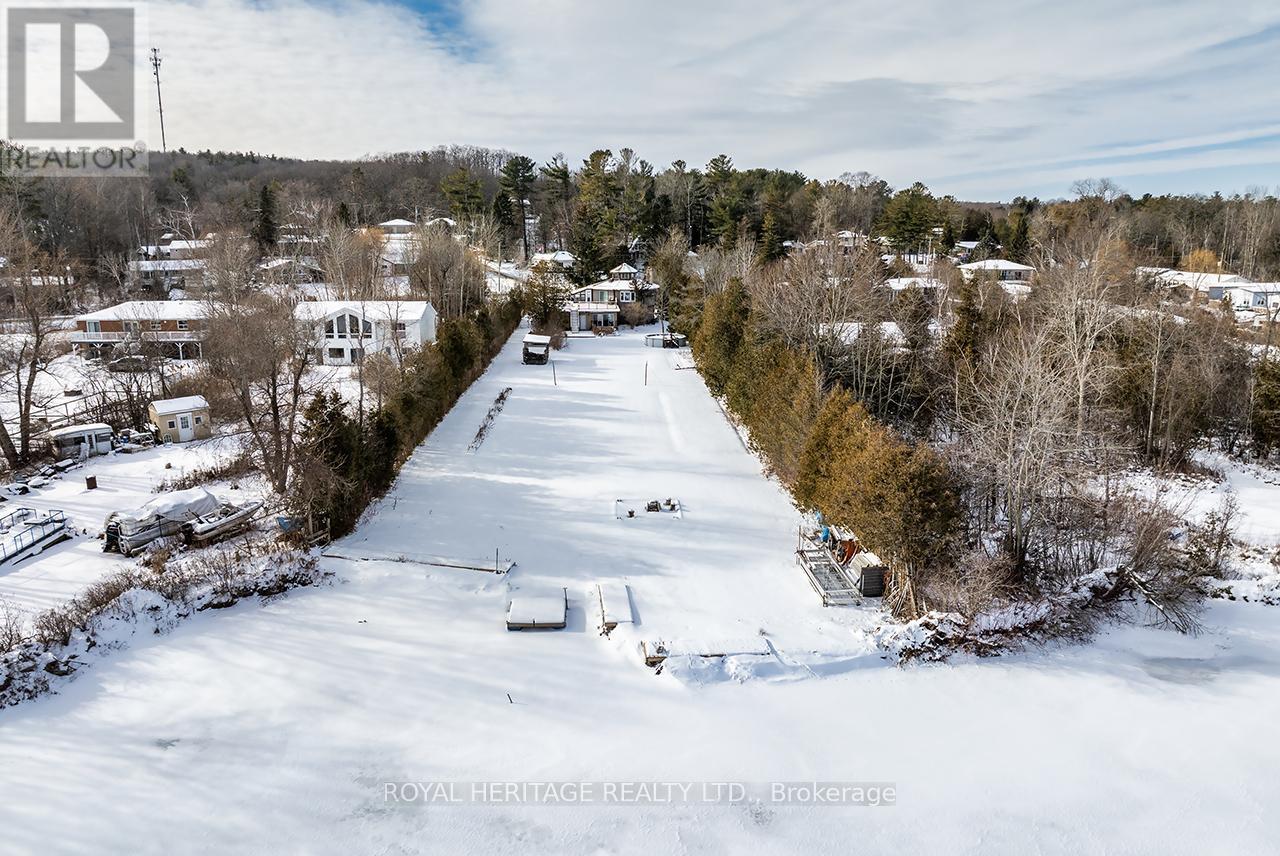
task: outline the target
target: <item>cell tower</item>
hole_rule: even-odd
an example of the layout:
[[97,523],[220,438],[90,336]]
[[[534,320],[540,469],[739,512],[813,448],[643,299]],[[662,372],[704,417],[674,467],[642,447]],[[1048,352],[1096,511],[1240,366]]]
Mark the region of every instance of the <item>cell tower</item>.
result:
[[152,48],[150,61],[153,68],[153,72],[156,82],[157,96],[162,137],[162,151],[167,153],[167,142],[165,134],[163,103],[161,93],[161,87],[160,70],[162,59],[157,48]]

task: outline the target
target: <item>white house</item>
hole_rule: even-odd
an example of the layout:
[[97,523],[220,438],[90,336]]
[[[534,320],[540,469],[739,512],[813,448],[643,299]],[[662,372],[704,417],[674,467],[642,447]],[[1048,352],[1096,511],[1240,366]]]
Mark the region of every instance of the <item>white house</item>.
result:
[[1030,283],[1035,273],[1035,267],[1002,259],[987,259],[980,261],[963,264],[958,267],[965,279],[971,279],[978,275],[996,279],[1003,283]]
[[438,315],[428,301],[372,300],[367,301],[304,301],[295,306],[295,318],[314,328],[317,361],[326,365],[350,365],[359,361],[367,353],[379,352],[397,355],[407,348],[413,348],[435,341]]
[[1206,273],[1149,267],[1138,267],[1137,272],[1139,277],[1152,280],[1161,285],[1171,288],[1181,287],[1204,294],[1212,301],[1220,300],[1231,286],[1250,282],[1245,277],[1227,273]]
[[1240,310],[1255,309],[1266,309],[1273,310],[1280,306],[1280,283],[1247,283],[1245,284],[1235,284],[1225,287],[1224,291],[1234,309]]
[[571,332],[590,331],[597,328],[617,328],[624,305],[640,302],[651,308],[658,287],[654,284],[636,280],[637,271],[629,265],[623,264],[611,271],[611,275],[625,278],[610,278],[572,291],[564,309],[568,316],[568,328]]
[[411,234],[417,225],[413,222],[405,219],[392,219],[379,224],[378,227],[384,235],[399,234]]
[[567,271],[572,269],[576,263],[576,258],[572,253],[562,250],[551,252],[534,253],[530,258],[529,263],[531,268],[541,263],[550,265],[553,270]]

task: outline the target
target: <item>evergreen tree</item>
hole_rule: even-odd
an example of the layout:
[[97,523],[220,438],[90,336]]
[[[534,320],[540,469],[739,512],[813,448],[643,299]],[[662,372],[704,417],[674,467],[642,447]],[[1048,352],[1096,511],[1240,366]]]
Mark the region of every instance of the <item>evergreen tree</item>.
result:
[[698,333],[694,339],[695,353],[705,380],[710,390],[717,395],[725,394],[733,376],[738,352],[745,338],[750,310],[749,294],[741,281],[734,278],[723,292],[707,297]]
[[441,181],[441,190],[449,203],[452,216],[458,221],[470,221],[484,209],[484,197],[482,185],[479,179],[473,177],[465,167],[460,167]]
[[279,234],[279,229],[275,189],[271,183],[262,185],[255,214],[255,221],[251,231],[251,235],[257,246],[260,253],[265,255],[277,245]]
[[618,208],[620,200],[620,187],[612,162],[612,153],[608,150],[596,150],[584,163],[578,175],[578,192],[571,233],[571,245],[576,261],[572,276],[575,282],[585,285],[598,280],[609,269],[617,263],[619,246],[619,231]]
[[1019,213],[1014,216],[1009,238],[1006,247],[1006,255],[1009,260],[1024,264],[1031,249],[1028,218],[1025,214]]
[[540,330],[559,330],[561,317],[568,295],[568,289],[561,275],[543,262],[535,266],[529,279],[521,288],[522,311],[529,316],[534,327]]
[[528,245],[527,226],[527,206],[536,178],[536,163],[526,156],[516,155],[503,166],[499,182],[500,196],[504,195],[515,204],[515,210],[518,215],[518,222],[523,260],[527,262],[530,254]]
[[764,216],[758,252],[760,260],[764,262],[770,262],[785,256],[785,251],[781,237],[778,232],[775,214],[771,211],[767,211]]

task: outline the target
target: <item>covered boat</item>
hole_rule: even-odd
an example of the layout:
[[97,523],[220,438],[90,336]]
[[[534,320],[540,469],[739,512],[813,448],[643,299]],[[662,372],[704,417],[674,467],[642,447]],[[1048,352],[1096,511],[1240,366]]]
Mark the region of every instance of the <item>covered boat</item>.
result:
[[184,523],[218,512],[220,505],[218,499],[204,488],[196,487],[159,496],[132,512],[114,512],[105,520],[103,551],[115,551],[127,556],[158,538],[179,534]]

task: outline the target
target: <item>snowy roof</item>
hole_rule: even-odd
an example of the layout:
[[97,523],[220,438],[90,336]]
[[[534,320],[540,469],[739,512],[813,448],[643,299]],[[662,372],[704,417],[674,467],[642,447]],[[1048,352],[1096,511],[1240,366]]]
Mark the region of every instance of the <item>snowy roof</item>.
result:
[[295,317],[300,320],[319,321],[344,311],[370,320],[391,321],[407,321],[419,319],[433,310],[429,301],[384,300],[364,301],[343,301],[317,300],[300,302],[295,307]]
[[202,259],[161,259],[159,260],[143,260],[130,262],[129,267],[133,270],[141,272],[195,270],[203,270],[207,263]]
[[576,258],[572,253],[562,250],[548,253],[537,253],[533,254],[530,260],[533,263],[548,261],[563,265],[571,265],[576,262]]
[[201,395],[192,395],[178,398],[155,400],[150,405],[157,415],[169,415],[196,410],[205,409],[209,407],[207,400]]
[[624,263],[617,266],[609,271],[610,274],[631,274],[638,273],[638,270],[634,267],[627,263]]
[[431,227],[442,224],[452,229],[457,226],[457,222],[451,218],[445,217],[436,217],[425,221],[424,226]]
[[523,339],[524,344],[539,345],[547,345],[551,343],[551,336],[529,333]]
[[86,423],[66,426],[58,429],[48,431],[49,437],[54,439],[88,433],[113,432],[111,426],[105,423]]
[[1206,290],[1211,287],[1228,284],[1249,283],[1248,279],[1239,275],[1227,273],[1208,273],[1151,267],[1140,267],[1136,269],[1137,275],[1152,277],[1170,286],[1182,285],[1200,290]]
[[126,301],[111,307],[76,316],[76,321],[127,320],[183,320],[206,317],[209,309],[205,303],[197,301],[174,301],[162,300],[150,301],[138,300]]
[[208,247],[212,242],[207,239],[200,239],[192,240],[181,239],[172,241],[161,249],[171,251],[175,250],[202,249]]
[[313,260],[294,258],[273,258],[259,264],[259,269],[266,270],[272,270],[292,265],[296,265],[309,268],[316,270],[321,270]]
[[920,277],[908,277],[904,278],[895,278],[887,279],[883,285],[895,291],[901,291],[912,288],[931,289],[941,288],[942,284],[936,279]]
[[1229,288],[1234,291],[1240,291],[1255,294],[1273,294],[1280,293],[1280,282],[1253,283],[1247,282],[1240,283],[1232,283]]
[[964,249],[972,250],[977,248],[981,242],[978,241],[957,241],[955,246]]
[[412,227],[416,225],[416,224],[409,220],[397,218],[380,223],[378,227],[387,228],[397,228]]
[[1035,271],[1034,267],[1002,259],[987,259],[982,261],[967,263],[959,266],[960,270],[979,271]]

